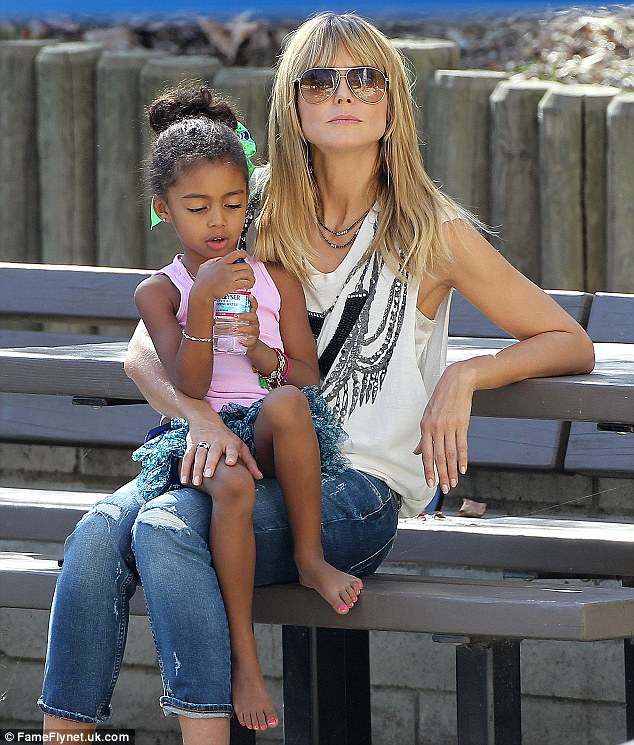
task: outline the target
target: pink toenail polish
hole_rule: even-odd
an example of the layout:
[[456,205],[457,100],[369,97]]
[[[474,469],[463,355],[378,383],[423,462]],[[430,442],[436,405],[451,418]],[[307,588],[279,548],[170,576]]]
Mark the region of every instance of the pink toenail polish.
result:
[[269,725],[273,726],[277,725],[278,721],[277,718],[270,718],[268,722]]
[[339,611],[341,612],[345,612],[347,610],[347,606],[345,605],[343,605],[339,607]]

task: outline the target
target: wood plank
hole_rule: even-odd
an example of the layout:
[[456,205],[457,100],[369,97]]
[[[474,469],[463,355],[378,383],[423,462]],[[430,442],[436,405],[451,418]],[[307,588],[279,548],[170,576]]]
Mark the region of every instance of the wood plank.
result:
[[[597,430],[596,424],[582,423],[571,424],[568,446],[565,454],[564,467],[567,471],[614,477],[632,477],[634,473],[634,433],[622,434]],[[593,302],[588,328],[589,336],[596,342],[634,344],[634,294],[597,293]]]
[[0,441],[61,445],[71,445],[95,447],[136,448],[142,443],[148,430],[159,423],[160,417],[148,404],[129,406],[95,408],[88,406],[74,406],[69,397],[47,395],[0,393]]
[[139,318],[133,299],[135,287],[152,273],[146,270],[124,269],[61,265],[33,264],[20,264],[0,262],[0,315],[22,319],[50,321],[60,318],[69,319],[94,319],[100,321],[126,321]]
[[634,343],[634,294],[600,293],[595,294],[587,332],[594,342],[609,342]]
[[[565,376],[527,380],[498,389],[477,391],[474,397],[473,415],[480,416],[579,421],[634,422],[634,344],[595,344],[597,366],[590,375]],[[126,344],[115,344],[52,348],[0,349],[0,390],[11,392],[88,396],[99,395],[111,398],[125,398],[144,401],[133,382],[126,377],[123,368]],[[449,341],[448,363],[484,354],[493,354],[514,342],[510,340],[485,340],[456,338]]]
[[62,542],[73,530],[76,524],[93,504],[110,494],[103,492],[45,490],[5,487],[0,487],[0,539],[11,540]]
[[[469,302],[458,292],[454,291],[451,302],[449,325],[449,336],[455,336],[485,338],[512,338],[510,334],[495,324]],[[579,323],[585,328],[587,324],[593,297],[591,293],[559,290],[548,290],[547,293]]]
[[[506,417],[493,419],[473,416],[470,423],[468,436],[469,460],[472,465],[487,467],[499,467],[544,470],[562,469],[569,428],[560,422],[538,420],[522,421]],[[509,334],[491,321],[458,293],[454,292],[452,298],[449,325],[449,336],[511,338]],[[584,327],[587,323],[593,295],[581,292],[552,290],[547,293]]]
[[[365,588],[353,612],[343,616],[335,613],[316,592],[294,583],[255,588],[253,622],[334,628],[372,629],[504,638],[569,640],[589,641],[634,636],[634,589],[507,581],[496,582],[407,578],[401,575],[375,575],[364,579]],[[49,609],[57,573],[54,560],[44,561],[36,555],[0,554],[0,607]],[[138,615],[146,614],[138,591],[131,602],[131,613]]]
[[400,520],[394,545],[388,557],[388,561],[430,565],[475,567],[537,572],[575,576],[620,577],[634,576],[634,528],[630,523],[536,517],[532,518],[494,518],[474,519],[455,517],[435,518],[429,517]]

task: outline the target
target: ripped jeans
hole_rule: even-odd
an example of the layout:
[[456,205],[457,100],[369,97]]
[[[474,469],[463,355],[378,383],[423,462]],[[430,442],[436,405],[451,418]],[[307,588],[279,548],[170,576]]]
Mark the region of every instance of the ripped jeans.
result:
[[[213,564],[213,549],[208,543],[212,498],[192,488],[182,488],[143,502],[132,482],[95,505],[79,523],[65,545],[64,562],[53,599],[43,689],[38,705],[48,714],[88,724],[107,720],[111,712],[110,700],[120,669],[126,640],[130,598],[142,582],[164,688],[160,703],[164,713],[196,717],[224,717],[232,715],[230,651],[227,619]],[[358,575],[373,573],[390,550],[397,526],[398,496],[378,478],[350,469],[323,484],[322,541],[326,560],[341,570]],[[256,585],[295,581],[299,578],[293,561],[293,544],[282,496],[275,479],[257,481],[254,526],[256,541]]]

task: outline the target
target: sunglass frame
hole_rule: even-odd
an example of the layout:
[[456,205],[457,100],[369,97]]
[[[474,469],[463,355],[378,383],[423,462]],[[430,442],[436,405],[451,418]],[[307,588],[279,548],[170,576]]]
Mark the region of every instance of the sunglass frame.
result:
[[[298,90],[303,100],[310,105],[314,105],[325,102],[334,95],[341,82],[342,72],[344,72],[343,76],[346,80],[346,84],[353,95],[359,100],[368,105],[375,105],[379,103],[384,99],[389,87],[389,79],[387,75],[377,68],[369,65],[359,65],[348,68],[320,67],[309,68],[292,82],[297,85]],[[381,98],[376,101],[367,101],[358,94],[350,84],[348,76],[350,72],[355,70],[370,70],[379,74],[384,79],[385,83]],[[330,93],[324,98],[317,101],[311,101],[306,98],[302,89],[301,80],[305,75],[318,70],[334,71],[336,74],[336,80]]]

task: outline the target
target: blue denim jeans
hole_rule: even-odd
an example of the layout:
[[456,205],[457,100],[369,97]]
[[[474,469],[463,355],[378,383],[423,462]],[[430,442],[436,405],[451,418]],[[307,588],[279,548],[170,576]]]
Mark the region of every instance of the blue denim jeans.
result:
[[[111,714],[110,701],[122,661],[127,632],[130,598],[142,583],[164,687],[160,703],[164,713],[198,717],[231,716],[229,632],[223,602],[213,564],[213,549],[208,542],[212,498],[192,488],[183,488],[143,502],[133,482],[96,504],[83,518],[65,544],[64,561],[52,605],[47,656],[40,708],[49,714],[85,723],[105,721]],[[397,527],[398,496],[377,478],[350,469],[323,484],[322,539],[326,560],[345,572],[362,575],[374,572],[390,550]],[[282,496],[275,480],[257,481],[254,521],[257,554],[256,585],[297,581],[292,539]]]

